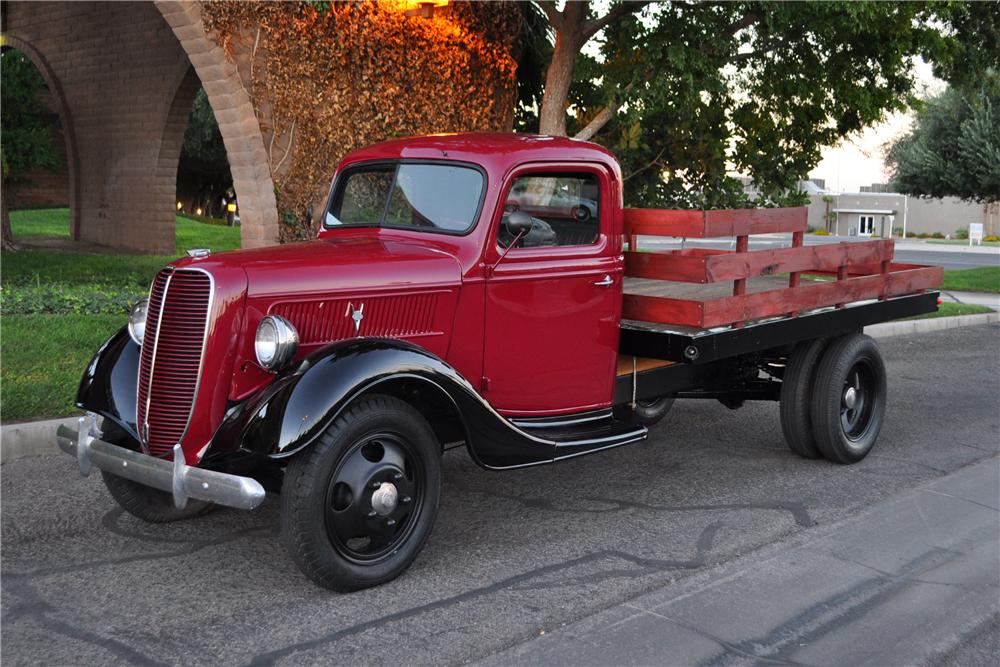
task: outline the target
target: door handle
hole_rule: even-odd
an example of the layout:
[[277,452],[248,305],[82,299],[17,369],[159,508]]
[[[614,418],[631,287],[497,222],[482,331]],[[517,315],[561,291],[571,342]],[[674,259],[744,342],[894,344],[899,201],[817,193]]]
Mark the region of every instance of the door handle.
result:
[[614,281],[611,276],[606,274],[603,279],[594,283],[595,286],[601,286],[606,287],[612,285]]

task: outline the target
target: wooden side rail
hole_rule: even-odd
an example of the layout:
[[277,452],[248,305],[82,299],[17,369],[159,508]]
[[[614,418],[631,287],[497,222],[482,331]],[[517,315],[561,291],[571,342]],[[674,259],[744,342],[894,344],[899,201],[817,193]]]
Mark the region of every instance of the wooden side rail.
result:
[[785,315],[789,313],[858,301],[915,293],[938,286],[943,280],[943,268],[900,264],[891,264],[886,273],[847,276],[835,281],[806,283],[783,289],[736,295],[703,301],[628,294],[624,295],[623,319],[674,324],[702,329],[729,325],[754,320]]
[[708,283],[768,276],[779,273],[804,272],[836,272],[840,266],[847,265],[850,273],[873,273],[879,270],[881,262],[893,260],[893,243],[890,239],[867,242],[848,242],[818,246],[794,247],[738,253],[724,250],[698,248],[660,252],[625,252],[625,272],[629,277],[696,283]]
[[790,232],[805,232],[807,227],[808,207],[789,208],[713,210],[705,211],[652,209],[624,209],[623,214],[625,234],[630,241],[630,249],[635,251],[636,247],[631,241],[634,236],[641,235],[708,238],[717,237],[743,236],[755,234]]
[[[627,277],[700,284],[733,281],[732,296],[708,300],[686,299],[628,294],[624,295],[623,318],[701,328],[731,325],[738,328],[751,320],[780,316],[794,317],[801,311],[830,306],[843,307],[848,302],[914,293],[938,286],[944,278],[941,268],[892,263],[894,252],[891,239],[809,246],[804,245],[807,216],[807,207],[776,209],[751,209],[700,211],[629,209],[624,210],[624,227],[630,249],[625,254],[625,273]],[[735,236],[735,251],[702,248],[640,253],[638,246],[639,235],[709,238]],[[754,251],[749,251],[749,235],[791,231],[791,247]],[[788,288],[747,294],[747,280],[788,273]],[[803,273],[836,277],[832,282],[801,282]]]

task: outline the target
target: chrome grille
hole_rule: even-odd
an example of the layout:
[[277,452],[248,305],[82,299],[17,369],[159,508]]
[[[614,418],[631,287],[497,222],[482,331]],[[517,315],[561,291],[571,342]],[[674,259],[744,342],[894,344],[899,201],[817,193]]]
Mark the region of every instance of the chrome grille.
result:
[[169,456],[174,445],[181,441],[189,423],[194,404],[211,306],[212,278],[201,270],[166,268],[158,274],[151,289],[147,325],[140,357],[137,399],[137,418],[142,444],[147,452],[155,456]]

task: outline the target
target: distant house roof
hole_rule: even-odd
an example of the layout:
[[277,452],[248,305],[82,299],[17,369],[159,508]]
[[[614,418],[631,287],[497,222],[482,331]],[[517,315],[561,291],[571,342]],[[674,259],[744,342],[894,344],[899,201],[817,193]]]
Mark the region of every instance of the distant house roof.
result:
[[858,209],[834,208],[832,212],[837,213],[843,213],[848,214],[852,213],[867,214],[894,215],[898,212],[895,210],[871,209]]

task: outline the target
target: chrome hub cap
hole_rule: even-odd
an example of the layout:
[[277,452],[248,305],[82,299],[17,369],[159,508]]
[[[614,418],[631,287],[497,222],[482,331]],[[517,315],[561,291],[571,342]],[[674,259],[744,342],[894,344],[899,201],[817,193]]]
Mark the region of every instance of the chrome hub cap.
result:
[[396,508],[398,499],[398,492],[396,488],[392,483],[387,482],[380,485],[378,489],[372,494],[372,506],[374,511],[380,516],[387,516],[393,512]]
[[844,403],[847,408],[851,410],[855,408],[857,401],[857,391],[853,386],[846,389],[844,396]]

